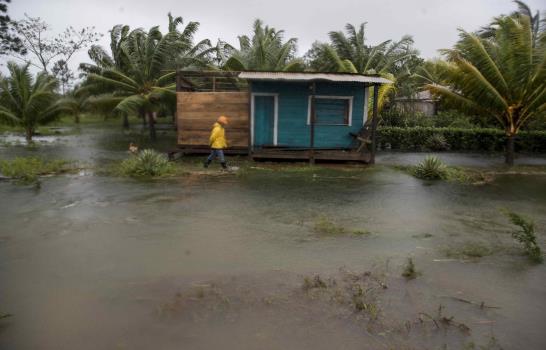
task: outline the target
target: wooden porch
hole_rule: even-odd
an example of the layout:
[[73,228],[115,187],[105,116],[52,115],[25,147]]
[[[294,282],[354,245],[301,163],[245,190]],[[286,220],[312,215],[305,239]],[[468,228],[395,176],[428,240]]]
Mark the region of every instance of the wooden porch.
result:
[[314,162],[315,161],[348,161],[359,162],[369,164],[372,155],[368,152],[365,153],[347,149],[294,149],[272,148],[262,148],[264,149],[253,150],[250,157],[255,160],[298,160]]

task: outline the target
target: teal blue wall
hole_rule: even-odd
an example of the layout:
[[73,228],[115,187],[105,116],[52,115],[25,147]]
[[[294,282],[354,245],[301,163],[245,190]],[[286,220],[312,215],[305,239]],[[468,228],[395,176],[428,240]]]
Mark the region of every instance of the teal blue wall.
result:
[[[310,127],[307,123],[308,103],[310,93],[309,83],[281,82],[256,82],[252,83],[252,92],[259,93],[278,93],[279,98],[278,125],[278,145],[292,147],[310,147]],[[349,96],[353,96],[352,122],[351,126],[331,125],[315,125],[315,148],[350,148],[353,140],[349,133],[359,131],[363,124],[364,86],[360,84],[344,83],[324,83],[316,83],[316,95]]]

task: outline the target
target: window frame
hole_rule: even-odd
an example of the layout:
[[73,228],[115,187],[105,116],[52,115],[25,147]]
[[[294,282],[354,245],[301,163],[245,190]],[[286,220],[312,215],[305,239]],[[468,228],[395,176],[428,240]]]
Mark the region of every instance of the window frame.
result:
[[[328,123],[315,123],[315,125],[322,126],[352,126],[353,102],[353,96],[326,95],[314,95],[315,99],[340,99],[349,101],[348,116],[348,123],[338,123],[334,124]],[[307,125],[311,125],[311,104],[313,95],[308,95],[308,106],[307,121]]]

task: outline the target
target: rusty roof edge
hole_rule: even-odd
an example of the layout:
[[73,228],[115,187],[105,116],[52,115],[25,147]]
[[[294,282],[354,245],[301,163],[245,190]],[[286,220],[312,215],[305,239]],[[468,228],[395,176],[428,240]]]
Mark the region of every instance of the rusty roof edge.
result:
[[392,84],[393,82],[385,78],[377,76],[369,76],[353,73],[336,73],[306,72],[268,72],[246,71],[241,71],[238,77],[243,79],[252,80],[271,80],[294,81],[320,81],[343,82],[356,82],[382,84]]

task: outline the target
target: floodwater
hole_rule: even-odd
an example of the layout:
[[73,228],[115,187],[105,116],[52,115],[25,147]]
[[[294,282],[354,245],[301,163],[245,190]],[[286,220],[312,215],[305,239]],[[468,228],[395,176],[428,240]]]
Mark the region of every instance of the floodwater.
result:
[[[12,317],[0,319],[0,349],[464,349],[544,349],[546,345],[546,264],[531,265],[509,234],[514,229],[498,209],[508,208],[534,218],[541,247],[546,247],[546,175],[499,175],[494,182],[483,186],[423,182],[385,165],[373,167],[334,168],[317,166],[311,170],[254,169],[242,175],[210,176],[192,175],[174,179],[147,182],[84,173],[42,179],[40,188],[0,182],[0,314],[9,313]],[[145,142],[137,133],[88,128],[75,135],[59,137],[30,150],[23,146],[0,146],[0,156],[33,155],[80,160],[96,165],[124,157],[129,141]],[[446,162],[494,167],[503,161],[500,157],[444,153]],[[384,153],[378,156],[378,164],[404,164],[424,154]],[[462,249],[476,244],[487,249],[489,255],[477,259],[458,254]],[[342,233],[317,232],[316,224],[327,219],[347,229]],[[410,256],[420,274],[411,281],[400,276]],[[173,143],[172,135],[165,135],[158,148],[166,149]],[[546,164],[544,157],[527,157],[528,164]]]

